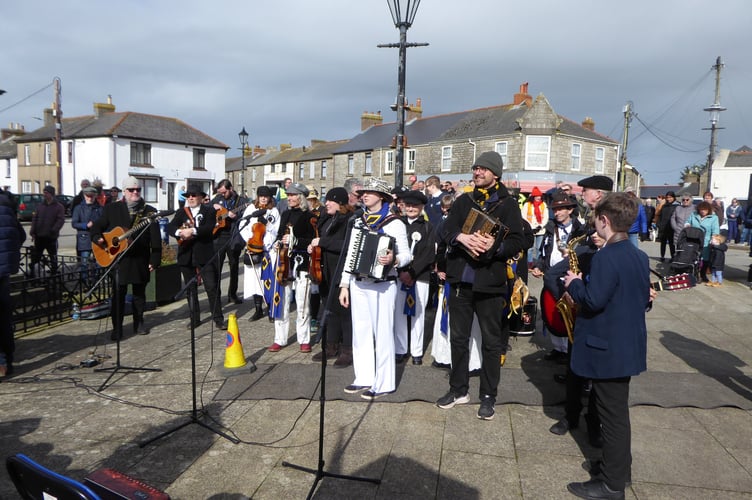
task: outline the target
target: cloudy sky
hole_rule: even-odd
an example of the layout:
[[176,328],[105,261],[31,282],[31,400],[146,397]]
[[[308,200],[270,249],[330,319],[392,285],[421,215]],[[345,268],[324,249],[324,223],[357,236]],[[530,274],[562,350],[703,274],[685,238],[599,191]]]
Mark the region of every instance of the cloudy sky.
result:
[[[53,100],[53,88],[44,89],[56,76],[62,80],[63,116],[91,115],[93,102],[104,102],[110,94],[118,111],[134,111],[178,118],[233,147],[229,155],[239,155],[237,132],[245,126],[252,144],[264,146],[288,143],[301,147],[314,139],[334,140],[354,137],[360,130],[360,113],[381,110],[388,122],[396,118],[389,108],[397,93],[397,49],[376,48],[377,44],[399,41],[385,0],[270,0],[266,1],[122,0],[113,3],[91,0],[0,2],[3,47],[0,52],[0,124],[19,123],[32,130],[41,125],[37,120]],[[747,0],[629,0],[531,0],[525,3],[503,0],[422,0],[408,42],[430,42],[430,46],[407,50],[407,96],[410,102],[422,97],[424,116],[505,104],[525,81],[532,96],[543,93],[558,113],[580,123],[587,115],[595,119],[597,131],[620,141],[623,133],[623,107],[630,100],[637,116],[631,124],[628,157],[650,184],[676,183],[683,166],[705,162],[710,138],[708,114],[702,110],[714,101],[714,62],[722,56],[721,105],[729,109],[721,114],[719,147],[733,149],[752,144],[752,67],[750,63],[752,3]]]

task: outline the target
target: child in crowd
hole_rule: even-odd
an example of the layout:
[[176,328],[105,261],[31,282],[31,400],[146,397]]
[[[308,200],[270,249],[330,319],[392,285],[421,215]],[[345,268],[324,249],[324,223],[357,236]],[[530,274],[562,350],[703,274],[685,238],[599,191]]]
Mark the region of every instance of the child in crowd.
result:
[[711,236],[710,249],[710,258],[711,280],[705,285],[715,287],[721,287],[723,279],[723,270],[725,266],[725,253],[728,248],[725,237],[719,233]]

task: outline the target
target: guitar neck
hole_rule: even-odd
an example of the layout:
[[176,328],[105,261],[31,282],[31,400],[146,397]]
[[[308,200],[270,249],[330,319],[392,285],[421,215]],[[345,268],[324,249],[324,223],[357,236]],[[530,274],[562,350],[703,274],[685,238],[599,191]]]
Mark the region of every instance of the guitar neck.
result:
[[123,235],[118,238],[121,240],[128,239],[132,234],[147,226],[147,225],[151,223],[151,219],[145,218],[130,229],[123,234]]
[[668,277],[661,280],[651,283],[651,288],[657,291],[671,291],[691,288],[696,286],[696,279],[693,275],[686,273]]

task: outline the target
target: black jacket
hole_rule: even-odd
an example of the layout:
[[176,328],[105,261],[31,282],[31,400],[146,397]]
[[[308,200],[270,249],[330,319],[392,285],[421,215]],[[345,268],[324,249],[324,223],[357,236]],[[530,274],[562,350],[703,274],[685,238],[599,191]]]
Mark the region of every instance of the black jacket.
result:
[[[196,235],[192,238],[184,242],[179,246],[177,259],[179,265],[190,267],[202,267],[214,256],[213,236],[213,232],[216,222],[216,212],[209,204],[202,204],[196,217]],[[174,217],[167,227],[168,234],[174,238],[177,230],[191,221],[185,210],[190,210],[186,204],[185,209],[177,211]]]
[[[534,266],[545,273],[550,267],[550,258],[555,244],[557,244],[555,235],[556,221],[549,220],[545,228],[544,236],[539,249],[539,257]],[[587,229],[577,218],[573,218],[568,241],[585,233]]]
[[430,282],[430,276],[436,261],[436,240],[434,231],[431,223],[427,221],[422,217],[418,217],[414,222],[408,223],[407,217],[401,217],[406,226],[407,237],[408,243],[413,250],[412,253],[413,258],[406,270],[414,280],[426,283]]
[[309,261],[309,256],[307,249],[312,240],[315,236],[315,229],[318,221],[314,213],[307,210],[304,211],[298,208],[288,208],[285,212],[281,214],[279,230],[277,240],[281,241],[284,235],[288,232],[288,227],[292,228],[292,232],[295,239],[295,245],[288,250],[291,261],[290,264],[297,272],[302,271],[308,271]]
[[525,241],[522,225],[522,218],[518,204],[503,185],[499,183],[499,189],[485,202],[483,210],[500,221],[506,228],[499,232],[492,247],[476,260],[463,250],[456,240],[471,208],[482,208],[472,199],[472,193],[465,193],[456,199],[442,228],[440,238],[447,243],[449,250],[447,257],[447,278],[451,284],[470,283],[474,291],[479,292],[504,294],[507,290],[506,260],[523,250]]
[[336,282],[341,272],[337,273],[337,267],[344,248],[348,225],[351,214],[345,214],[337,213],[331,217],[325,213],[318,219],[319,242],[319,246],[322,250],[322,261],[321,259],[323,281],[320,285],[322,294],[327,295],[332,283]]
[[[161,242],[159,224],[155,221],[142,230],[143,235],[134,234],[125,254],[119,264],[119,281],[121,285],[149,283],[150,275],[148,268],[149,264],[159,268],[161,261]],[[102,210],[102,214],[93,224],[89,231],[93,242],[98,241],[102,234],[115,228],[120,227],[127,231],[137,223],[136,219],[156,212],[155,208],[145,203],[143,198],[136,207],[134,214],[130,214],[127,205],[124,201],[115,202],[105,205]]]

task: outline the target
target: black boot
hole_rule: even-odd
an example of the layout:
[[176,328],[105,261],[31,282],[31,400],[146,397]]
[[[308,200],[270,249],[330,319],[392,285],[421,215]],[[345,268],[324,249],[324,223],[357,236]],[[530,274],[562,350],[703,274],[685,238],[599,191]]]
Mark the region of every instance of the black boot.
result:
[[263,310],[263,298],[258,295],[254,295],[255,312],[250,319],[252,321],[256,321],[264,317]]

